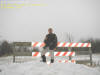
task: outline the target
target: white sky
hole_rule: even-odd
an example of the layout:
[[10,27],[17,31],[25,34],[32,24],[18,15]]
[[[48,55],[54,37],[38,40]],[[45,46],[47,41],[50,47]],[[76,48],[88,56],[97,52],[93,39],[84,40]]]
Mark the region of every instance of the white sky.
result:
[[[100,0],[25,0],[26,3],[30,3],[37,4],[35,3],[47,4],[47,6],[36,6],[19,8],[11,9],[6,9],[0,8],[0,35],[3,37],[0,37],[0,39],[6,39],[12,41],[43,41],[43,39],[47,33],[48,28],[51,27],[53,28],[55,33],[57,34],[59,42],[60,41],[64,41],[65,39],[65,34],[68,33],[72,34],[75,40],[79,40],[81,38],[89,38],[91,37],[96,38],[100,38]],[[23,0],[18,0],[21,1],[25,1]]]

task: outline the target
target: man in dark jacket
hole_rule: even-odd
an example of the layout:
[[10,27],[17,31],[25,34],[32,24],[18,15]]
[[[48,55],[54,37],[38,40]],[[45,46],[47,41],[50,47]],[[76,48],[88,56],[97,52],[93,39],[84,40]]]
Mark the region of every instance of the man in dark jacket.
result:
[[43,48],[45,49],[41,52],[42,61],[45,62],[46,62],[46,59],[45,54],[48,50],[50,52],[51,58],[51,63],[55,62],[54,61],[54,49],[56,48],[57,44],[57,37],[55,33],[54,35],[52,28],[49,28],[48,30],[49,34],[47,34],[44,41],[45,45]]

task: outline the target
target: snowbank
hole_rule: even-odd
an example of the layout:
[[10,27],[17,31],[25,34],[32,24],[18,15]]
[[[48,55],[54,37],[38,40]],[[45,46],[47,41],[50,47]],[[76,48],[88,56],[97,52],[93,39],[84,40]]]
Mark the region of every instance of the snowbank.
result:
[[100,75],[100,71],[94,68],[91,68],[84,65],[75,64],[71,63],[57,63],[57,62],[53,64],[49,65],[48,65],[44,63],[38,61],[40,60],[36,60],[34,61],[22,63],[12,63],[6,64],[8,63],[0,65],[0,70],[1,68],[2,72],[0,72],[0,75]]

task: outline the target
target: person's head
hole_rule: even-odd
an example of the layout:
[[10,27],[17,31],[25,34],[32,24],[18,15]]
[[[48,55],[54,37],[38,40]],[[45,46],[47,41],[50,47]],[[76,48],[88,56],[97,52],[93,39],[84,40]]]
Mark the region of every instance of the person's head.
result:
[[53,29],[51,28],[49,28],[48,31],[49,34],[53,32]]

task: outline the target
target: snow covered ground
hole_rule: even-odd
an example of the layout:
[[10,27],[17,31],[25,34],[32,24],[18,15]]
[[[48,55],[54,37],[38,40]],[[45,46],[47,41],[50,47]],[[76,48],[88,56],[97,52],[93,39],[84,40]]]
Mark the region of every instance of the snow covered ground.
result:
[[[2,57],[1,59],[0,57],[0,75],[100,75],[100,66],[96,67],[95,68],[86,66],[81,64],[67,63],[60,63],[56,62],[50,65],[40,62],[40,58],[34,58],[36,59],[32,58],[28,57],[22,57],[32,61],[30,61],[21,63],[11,63],[13,62],[9,60],[13,57]],[[100,58],[99,57],[94,55],[93,58],[94,56],[94,61],[98,61],[97,60],[99,61]],[[5,58],[6,58],[5,62],[3,59]],[[9,63],[6,62],[10,61],[9,62]],[[34,59],[32,60],[30,59]]]

